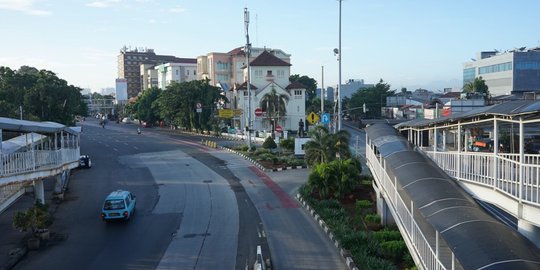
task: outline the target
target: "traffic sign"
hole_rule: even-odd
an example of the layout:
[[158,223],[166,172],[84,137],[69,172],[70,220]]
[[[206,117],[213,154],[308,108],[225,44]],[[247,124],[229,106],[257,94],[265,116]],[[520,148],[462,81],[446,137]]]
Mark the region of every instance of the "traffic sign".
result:
[[328,113],[324,113],[322,116],[322,123],[325,124],[329,124],[330,122],[330,114]]
[[314,124],[319,121],[319,116],[313,112],[311,112],[311,113],[307,115],[306,119],[311,123],[309,124]]
[[202,105],[200,102],[196,104],[196,108],[200,109],[201,107],[202,109]]
[[283,131],[281,126],[280,125],[276,125],[275,130],[277,132],[282,132]]
[[260,108],[256,108],[255,111],[255,116],[262,116],[263,112],[264,111]]

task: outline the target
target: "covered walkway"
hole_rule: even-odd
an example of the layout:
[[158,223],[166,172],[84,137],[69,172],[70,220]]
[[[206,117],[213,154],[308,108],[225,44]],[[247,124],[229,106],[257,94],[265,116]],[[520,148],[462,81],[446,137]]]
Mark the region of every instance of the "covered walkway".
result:
[[58,177],[56,192],[62,192],[70,170],[77,167],[80,154],[80,127],[69,127],[53,122],[37,122],[0,117],[0,173],[0,212],[2,212],[18,198],[24,194],[26,187],[32,186],[37,200],[44,201],[43,178],[54,176]]

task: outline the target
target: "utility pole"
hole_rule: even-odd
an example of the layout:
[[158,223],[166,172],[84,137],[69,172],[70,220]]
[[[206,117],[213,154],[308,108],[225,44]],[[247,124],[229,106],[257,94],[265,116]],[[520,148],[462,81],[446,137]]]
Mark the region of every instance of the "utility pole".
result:
[[338,0],[339,2],[339,42],[338,46],[339,56],[338,60],[339,64],[338,86],[338,121],[337,130],[341,130],[341,114],[342,110],[341,91],[341,85],[342,79],[341,81],[342,57],[341,34],[341,12],[342,0]]
[[251,127],[250,129],[251,121],[251,101],[250,78],[250,70],[249,61],[250,55],[251,45],[249,41],[249,12],[247,8],[244,8],[244,20],[245,26],[246,42],[245,49],[246,59],[247,81],[248,103],[248,116],[246,125],[247,129],[248,139],[248,151],[251,150]]
[[324,66],[322,66],[321,85],[321,118],[324,113],[324,99],[325,95],[324,82]]

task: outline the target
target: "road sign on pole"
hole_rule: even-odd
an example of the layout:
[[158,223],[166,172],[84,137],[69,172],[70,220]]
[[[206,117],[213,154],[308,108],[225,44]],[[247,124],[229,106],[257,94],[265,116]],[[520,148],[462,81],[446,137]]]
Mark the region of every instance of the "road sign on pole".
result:
[[282,132],[283,131],[281,126],[280,125],[276,125],[275,130],[277,132]]
[[311,123],[309,124],[314,124],[319,121],[319,116],[313,112],[311,112],[311,113],[307,115],[306,119]]
[[260,108],[256,108],[255,111],[255,116],[259,117],[262,116],[263,112],[264,111]]
[[322,124],[329,124],[330,122],[330,114],[328,113],[324,113],[322,116]]

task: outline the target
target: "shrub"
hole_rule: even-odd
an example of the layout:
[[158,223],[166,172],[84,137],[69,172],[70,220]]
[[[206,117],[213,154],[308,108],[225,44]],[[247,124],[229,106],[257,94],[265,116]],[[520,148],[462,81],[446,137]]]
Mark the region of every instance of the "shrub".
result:
[[358,247],[370,244],[370,237],[367,231],[352,231],[351,233],[342,235],[341,239],[341,243],[343,247],[350,250],[355,247]]
[[277,148],[277,145],[272,137],[269,137],[263,142],[262,147],[266,149],[273,149]]
[[384,229],[383,230],[377,231],[372,233],[374,238],[378,240],[380,242],[384,242],[398,240],[402,240],[402,237],[399,231],[398,230],[394,230]]
[[263,148],[260,148],[256,149],[253,153],[253,155],[258,156],[258,155],[267,154],[274,154],[271,151],[271,150]]
[[388,241],[380,243],[381,255],[386,258],[396,261],[401,260],[406,253],[407,255],[408,251],[405,242],[402,240],[391,240],[393,241]]
[[364,221],[369,224],[380,224],[381,220],[381,217],[379,215],[375,214],[368,214],[364,217]]
[[249,146],[245,144],[241,145],[238,145],[233,147],[233,149],[237,151],[246,152],[249,148]]
[[274,154],[270,153],[262,153],[255,156],[257,157],[255,159],[258,161],[270,161],[274,164],[277,163],[278,159]]
[[48,211],[48,205],[36,202],[36,204],[24,212],[17,212],[14,216],[12,225],[16,229],[23,231],[29,230],[33,233],[40,229],[45,229],[52,225],[53,220]]
[[290,137],[287,139],[281,140],[280,142],[280,146],[284,149],[291,151],[294,151],[294,145],[295,141],[294,138]]
[[374,205],[373,204],[371,201],[367,200],[357,200],[355,206],[357,211],[361,212],[366,211],[364,210],[370,208]]

